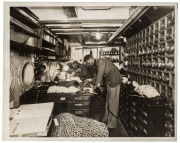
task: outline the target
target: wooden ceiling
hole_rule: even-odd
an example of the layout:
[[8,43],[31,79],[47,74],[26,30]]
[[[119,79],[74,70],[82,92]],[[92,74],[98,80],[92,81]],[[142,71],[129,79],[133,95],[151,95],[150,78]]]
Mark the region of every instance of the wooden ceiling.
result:
[[[65,38],[70,42],[78,42],[82,45],[87,45],[85,44],[92,45],[90,44],[97,45],[106,44],[110,36],[118,30],[129,16],[129,7],[109,7],[105,6],[87,7],[86,6],[82,7],[76,7],[72,6],[70,7],[54,7],[54,10],[52,6],[48,9],[47,7],[39,7],[39,10],[37,7],[33,8],[33,7],[30,8],[40,19],[41,24],[46,25],[50,30],[61,38]],[[97,32],[101,34],[102,35],[100,39],[96,39],[96,34]],[[120,39],[119,38],[116,42],[117,45],[120,40]],[[44,16],[43,14],[44,11]]]

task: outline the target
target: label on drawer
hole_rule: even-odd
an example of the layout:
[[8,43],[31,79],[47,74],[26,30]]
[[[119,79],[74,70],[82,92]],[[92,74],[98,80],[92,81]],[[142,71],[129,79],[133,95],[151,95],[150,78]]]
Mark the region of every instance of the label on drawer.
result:
[[84,105],[81,103],[77,104],[77,103],[74,105],[80,107]]
[[65,97],[61,97],[61,98],[59,99],[63,101],[67,99]]
[[57,120],[58,119],[54,119],[55,126],[58,126],[59,124]]
[[82,100],[84,98],[80,97],[75,97],[74,100]]
[[76,111],[73,113],[78,114],[83,114],[83,111]]

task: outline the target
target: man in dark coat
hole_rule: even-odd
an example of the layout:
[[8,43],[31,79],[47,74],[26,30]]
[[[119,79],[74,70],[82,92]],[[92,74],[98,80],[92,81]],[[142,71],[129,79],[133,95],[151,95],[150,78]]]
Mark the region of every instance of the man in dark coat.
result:
[[120,85],[122,78],[120,73],[117,67],[109,60],[105,58],[94,59],[92,56],[93,55],[86,55],[84,58],[84,62],[91,66],[95,65],[97,68],[97,75],[94,88],[99,87],[102,79],[104,77],[107,83],[107,90],[106,101],[105,116],[103,120],[107,123],[107,127],[112,129],[117,127],[117,120],[119,108],[119,99],[120,89]]
[[82,81],[83,81],[89,78],[93,78],[93,76],[87,66],[87,65],[80,64],[78,61],[74,61],[73,64],[73,65],[76,70],[75,74],[73,75],[75,76],[79,76]]

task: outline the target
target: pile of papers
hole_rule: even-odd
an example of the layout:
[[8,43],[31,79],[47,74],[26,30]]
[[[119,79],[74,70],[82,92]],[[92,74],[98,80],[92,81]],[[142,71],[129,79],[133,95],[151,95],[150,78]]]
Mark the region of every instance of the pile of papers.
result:
[[68,87],[60,86],[50,86],[47,91],[47,93],[75,93],[79,91],[79,89],[73,86]]

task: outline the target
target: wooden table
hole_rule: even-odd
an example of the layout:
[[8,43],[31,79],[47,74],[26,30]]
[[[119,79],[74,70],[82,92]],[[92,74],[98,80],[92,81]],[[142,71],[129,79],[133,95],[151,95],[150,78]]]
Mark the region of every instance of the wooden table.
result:
[[32,136],[46,136],[52,121],[52,112],[54,107],[54,103],[52,102],[48,103],[34,104],[30,104],[22,105],[18,108],[10,110],[10,136]]

